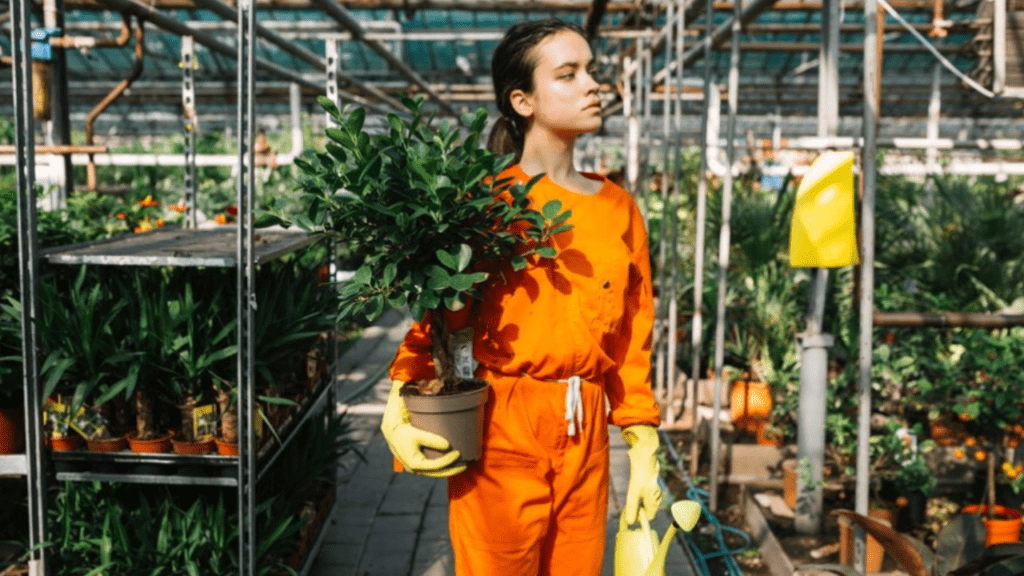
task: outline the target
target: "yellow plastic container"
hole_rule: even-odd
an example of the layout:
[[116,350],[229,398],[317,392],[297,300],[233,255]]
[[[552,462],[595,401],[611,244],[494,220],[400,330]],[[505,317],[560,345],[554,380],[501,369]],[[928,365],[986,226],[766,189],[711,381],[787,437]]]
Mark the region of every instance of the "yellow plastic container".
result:
[[790,264],[794,267],[842,267],[859,263],[856,243],[853,182],[853,153],[828,151],[818,156],[801,182],[797,192],[793,212],[790,241]]

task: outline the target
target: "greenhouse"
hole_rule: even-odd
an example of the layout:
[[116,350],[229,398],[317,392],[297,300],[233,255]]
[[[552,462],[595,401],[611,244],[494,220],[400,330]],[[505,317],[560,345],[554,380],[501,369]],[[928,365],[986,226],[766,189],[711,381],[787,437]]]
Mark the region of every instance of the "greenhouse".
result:
[[570,576],[1024,575],[1024,102],[1024,0],[0,0],[0,382],[0,576],[277,575],[428,576],[486,574]]

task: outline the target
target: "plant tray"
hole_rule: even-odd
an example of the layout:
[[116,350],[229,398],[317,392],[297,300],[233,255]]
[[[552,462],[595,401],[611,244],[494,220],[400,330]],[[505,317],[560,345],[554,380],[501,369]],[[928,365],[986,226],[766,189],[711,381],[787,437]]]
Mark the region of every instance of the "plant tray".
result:
[[[227,225],[208,229],[186,229],[167,227],[144,233],[123,235],[113,238],[55,247],[41,251],[41,255],[53,263],[73,264],[130,265],[138,266],[235,267],[236,261],[238,227]],[[254,263],[259,265],[309,244],[312,239],[306,232],[279,228],[262,228],[254,231]]]

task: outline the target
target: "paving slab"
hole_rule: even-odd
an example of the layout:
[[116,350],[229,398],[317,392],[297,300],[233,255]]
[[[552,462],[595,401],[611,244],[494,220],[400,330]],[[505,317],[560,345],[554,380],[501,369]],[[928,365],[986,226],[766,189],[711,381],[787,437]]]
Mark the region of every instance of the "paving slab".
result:
[[[328,525],[323,545],[310,572],[311,576],[454,576],[454,564],[448,531],[447,480],[393,473],[391,455],[379,429],[380,420],[390,387],[386,370],[411,323],[407,314],[392,310],[364,332],[362,338],[349,348],[339,361],[342,371],[337,383],[338,410],[346,412],[351,428],[351,436],[363,458],[351,454],[342,459],[338,475],[338,505]],[[627,447],[616,427],[610,427],[610,471],[607,539],[602,576],[614,576],[613,554],[619,512],[624,503],[629,474]],[[671,547],[667,563],[667,576],[690,576],[696,574],[682,545]],[[667,510],[661,510],[652,525],[662,535],[670,522]]]

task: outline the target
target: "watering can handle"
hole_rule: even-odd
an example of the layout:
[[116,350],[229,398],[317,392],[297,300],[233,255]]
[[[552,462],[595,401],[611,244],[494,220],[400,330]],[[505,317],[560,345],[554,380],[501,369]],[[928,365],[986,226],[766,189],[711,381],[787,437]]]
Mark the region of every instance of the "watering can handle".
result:
[[[638,513],[639,522],[643,530],[644,535],[649,539],[650,538],[651,530],[649,522],[646,516],[643,512]],[[619,528],[619,532],[625,532],[628,526],[625,519],[624,513],[620,513]],[[654,545],[657,546],[658,542],[654,541]]]

